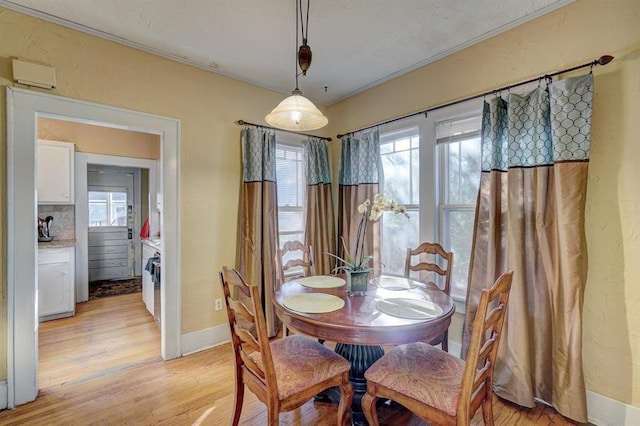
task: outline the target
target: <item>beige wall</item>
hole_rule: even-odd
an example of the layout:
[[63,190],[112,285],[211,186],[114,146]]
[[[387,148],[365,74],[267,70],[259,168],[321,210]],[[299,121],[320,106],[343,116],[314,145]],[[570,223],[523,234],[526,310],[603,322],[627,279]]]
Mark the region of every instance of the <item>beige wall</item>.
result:
[[38,135],[39,139],[74,142],[76,152],[80,152],[116,156],[150,159],[160,159],[160,136],[151,134],[74,122],[45,118],[38,118]]
[[0,188],[0,260],[1,297],[0,320],[0,380],[6,379],[6,228],[6,99],[5,86],[12,86],[11,58],[16,57],[48,64],[56,69],[58,87],[50,91],[38,89],[32,90],[181,119],[180,178],[182,249],[182,332],[187,333],[222,324],[226,321],[225,313],[213,311],[212,299],[222,297],[217,272],[224,265],[234,265],[241,168],[239,137],[240,129],[233,122],[238,119],[259,123],[270,110],[286,96],[272,91],[175,62],[5,9],[0,8],[0,174],[2,178]]
[[[640,192],[633,186],[640,182],[640,145],[637,138],[640,133],[640,3],[636,0],[579,0],[569,6],[330,107],[328,134],[332,135],[553,71],[585,62],[607,53],[617,57],[609,66],[595,69],[595,94],[592,147],[587,206],[587,232],[590,266],[584,305],[584,362],[588,389],[640,407],[640,284]],[[185,333],[224,323],[223,314],[214,312],[209,301],[220,295],[215,273],[222,264],[234,264],[240,173],[239,129],[232,124],[238,118],[261,123],[264,116],[283,96],[257,87],[186,66],[0,8],[0,86],[12,85],[10,57],[18,56],[55,66],[59,85],[52,93],[177,118],[182,122],[181,171],[182,223],[182,328]],[[6,177],[6,150],[5,93],[0,94],[0,172]],[[0,379],[6,378],[6,314],[3,308],[0,323]],[[2,235],[0,250],[2,306],[6,306],[6,237]],[[6,230],[6,187],[0,184],[0,222]],[[340,143],[331,143],[333,160],[337,164]]]
[[[520,81],[587,62],[604,54],[616,56],[612,64],[594,69],[595,85],[592,144],[587,200],[586,229],[588,244],[589,269],[584,301],[584,372],[588,389],[640,408],[640,218],[640,84],[640,3],[636,0],[580,0],[561,9],[332,106],[329,111],[331,134],[340,133]],[[339,157],[339,144],[332,144],[332,156],[336,165]],[[449,335],[460,340],[459,322]]]

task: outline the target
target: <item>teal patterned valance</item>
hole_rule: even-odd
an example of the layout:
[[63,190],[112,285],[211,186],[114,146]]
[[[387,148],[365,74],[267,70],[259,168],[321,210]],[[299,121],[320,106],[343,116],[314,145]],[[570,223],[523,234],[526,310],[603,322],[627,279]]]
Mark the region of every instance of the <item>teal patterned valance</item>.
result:
[[243,171],[243,182],[271,181],[276,182],[276,175],[275,134],[273,131],[264,129],[259,128],[246,128],[242,130],[241,137],[242,149]]
[[583,161],[589,159],[590,147],[593,92],[593,77],[591,73],[584,76],[566,79],[550,85],[550,100],[552,121],[551,125],[554,143],[554,161]]
[[339,180],[339,185],[353,185],[379,183],[379,177],[381,168],[379,130],[368,132],[357,135],[344,137],[342,140],[342,149],[340,165]]
[[590,135],[593,89],[593,76],[589,74],[584,76],[564,80],[551,84],[546,88],[539,87],[527,94],[510,94],[508,102],[500,98],[493,99],[483,107],[482,131],[482,171],[500,170],[504,171],[513,167],[532,167],[549,165],[563,161],[589,161]]
[[328,150],[325,142],[319,139],[309,139],[303,143],[304,155],[306,162],[306,177],[307,185],[327,184],[331,184],[331,172],[329,162]]

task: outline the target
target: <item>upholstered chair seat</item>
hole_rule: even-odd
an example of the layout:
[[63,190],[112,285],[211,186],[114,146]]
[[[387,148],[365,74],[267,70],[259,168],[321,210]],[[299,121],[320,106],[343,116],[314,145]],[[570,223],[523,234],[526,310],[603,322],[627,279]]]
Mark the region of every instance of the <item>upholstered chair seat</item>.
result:
[[[333,377],[349,371],[350,363],[342,357],[318,342],[301,335],[293,335],[270,342],[273,363],[275,368],[276,380],[278,384],[279,398],[283,400],[296,393],[303,388],[316,385]],[[260,352],[250,355],[261,366]]]
[[365,378],[400,394],[438,409],[450,415],[455,417],[465,365],[464,361],[429,344],[418,342],[416,343],[397,346],[382,359],[369,368],[365,373]]

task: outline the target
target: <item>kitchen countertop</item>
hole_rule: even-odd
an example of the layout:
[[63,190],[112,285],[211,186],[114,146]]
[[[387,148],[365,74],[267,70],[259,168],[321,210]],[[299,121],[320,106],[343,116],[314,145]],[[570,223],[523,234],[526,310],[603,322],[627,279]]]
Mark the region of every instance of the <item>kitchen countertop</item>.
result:
[[158,251],[162,251],[163,243],[161,239],[143,239],[141,243],[146,244]]
[[73,239],[59,240],[55,239],[49,242],[38,242],[38,249],[57,248],[61,248],[72,247],[74,246],[76,241]]

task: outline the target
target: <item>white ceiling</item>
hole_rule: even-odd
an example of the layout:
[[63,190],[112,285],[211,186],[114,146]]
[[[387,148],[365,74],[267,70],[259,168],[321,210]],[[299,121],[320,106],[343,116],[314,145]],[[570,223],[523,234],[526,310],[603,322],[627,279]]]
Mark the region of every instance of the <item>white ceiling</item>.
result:
[[[299,87],[308,98],[321,105],[329,105],[412,70],[569,3],[574,0],[313,0],[310,9],[308,31],[308,43],[313,52],[313,61],[306,77],[299,76]],[[0,0],[1,6],[33,15],[215,72],[272,89],[287,95],[294,89],[296,56],[295,0]],[[307,2],[302,0],[304,11]]]

